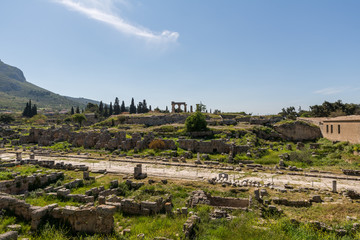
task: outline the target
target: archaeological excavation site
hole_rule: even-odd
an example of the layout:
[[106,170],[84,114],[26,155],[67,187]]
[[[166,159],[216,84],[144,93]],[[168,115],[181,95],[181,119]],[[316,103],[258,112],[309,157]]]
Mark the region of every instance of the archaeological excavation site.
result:
[[[26,123],[18,119],[11,123],[1,125],[0,160],[0,239],[155,239],[159,240],[178,239],[358,239],[360,235],[360,169],[359,144],[346,141],[335,141],[328,136],[326,124],[317,118],[292,120],[285,120],[280,116],[261,117],[238,114],[189,113],[122,114],[82,125],[72,122],[61,123],[54,121]],[[197,131],[189,129],[189,121],[195,116],[200,116],[200,121],[204,121],[205,128]]]

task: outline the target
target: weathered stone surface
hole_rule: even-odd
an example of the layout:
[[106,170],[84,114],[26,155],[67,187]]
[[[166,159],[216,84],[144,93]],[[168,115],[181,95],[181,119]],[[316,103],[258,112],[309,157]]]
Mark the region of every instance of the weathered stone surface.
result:
[[223,140],[212,140],[208,142],[199,141],[191,139],[179,139],[178,141],[180,149],[181,148],[190,151],[194,152],[205,153],[229,153],[233,148],[233,154],[238,154],[243,153],[248,151],[249,147],[250,146],[245,146],[239,145],[231,146],[233,145],[227,143]]
[[186,239],[193,239],[195,237],[196,229],[197,224],[200,222],[200,218],[198,216],[194,215],[191,215],[184,224],[183,227],[183,231]]
[[348,189],[344,191],[344,196],[346,196],[352,199],[360,199],[360,194],[354,190],[350,189]]
[[293,122],[276,125],[274,127],[277,132],[281,134],[279,135],[285,140],[295,141],[299,141],[314,140],[319,138],[323,136],[322,135],[319,127],[315,126],[316,125],[311,125],[305,122],[299,121],[295,121]]
[[18,176],[13,180],[1,181],[0,184],[0,192],[12,194],[16,194],[23,193],[28,190],[46,186],[47,185],[51,183],[56,182],[57,179],[63,178],[64,174],[61,172],[57,173],[45,174],[37,174],[30,176]]
[[273,198],[272,200],[275,204],[288,206],[295,207],[310,207],[312,205],[310,201],[306,200],[292,200],[276,198]]
[[220,207],[233,208],[246,208],[250,206],[250,200],[248,199],[233,198],[213,197],[208,193],[203,192],[205,191],[199,190],[198,190],[193,192],[192,191],[192,195],[188,202],[188,207],[193,207],[199,204],[203,204]]
[[0,195],[0,208],[3,209],[12,211],[16,216],[20,216],[26,220],[31,221],[31,229],[36,230],[40,222],[44,217],[52,217],[61,221],[69,223],[74,231],[93,233],[110,233],[113,228],[113,215],[116,209],[114,206],[100,205],[97,207],[86,207],[80,208],[68,206],[60,209],[56,204],[53,204],[43,207],[32,206],[24,201],[5,195]]
[[0,240],[17,240],[18,238],[18,232],[16,231],[11,231],[1,234],[0,235]]

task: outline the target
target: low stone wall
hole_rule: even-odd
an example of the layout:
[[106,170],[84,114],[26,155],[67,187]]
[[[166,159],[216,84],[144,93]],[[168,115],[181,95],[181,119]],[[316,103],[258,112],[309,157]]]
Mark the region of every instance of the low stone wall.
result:
[[360,170],[345,169],[342,169],[342,170],[345,175],[360,176]]
[[273,198],[272,200],[275,204],[287,206],[294,207],[310,207],[312,205],[311,201],[305,200],[292,200],[276,198]]
[[351,199],[360,199],[360,193],[357,192],[353,190],[349,189],[348,189],[343,192],[344,196],[349,197]]
[[62,179],[65,175],[61,172],[53,172],[55,173],[47,174],[36,174],[29,176],[16,176],[14,180],[12,180],[0,181],[0,192],[11,194],[18,194],[41,187],[43,187],[51,183],[55,183],[58,179]]
[[186,118],[190,115],[187,114],[168,114],[164,115],[144,116],[139,117],[133,116],[124,116],[124,123],[129,124],[143,124],[149,126],[158,126],[166,124],[179,123],[185,123]]
[[230,198],[216,197],[211,197],[209,198],[210,202],[210,205],[213,206],[223,207],[240,208],[245,208],[249,207],[250,203],[249,204],[249,199]]
[[96,207],[86,207],[82,208],[67,206],[64,208],[54,208],[51,214],[52,217],[61,221],[65,223],[69,223],[74,231],[80,232],[93,233],[102,233],[106,234],[111,232],[114,225],[114,221],[113,216],[116,210],[115,206],[104,205],[100,205]]
[[115,206],[101,205],[94,207],[75,207],[67,206],[63,208],[56,205],[58,204],[53,204],[43,207],[33,206],[22,200],[17,199],[7,195],[0,195],[0,209],[4,209],[12,212],[17,216],[21,217],[28,221],[31,221],[31,229],[36,230],[41,222],[50,217],[70,225],[72,229],[77,232],[96,233],[109,233],[113,230],[114,221],[113,216],[116,210]]
[[233,154],[237,154],[246,152],[249,150],[249,146],[235,145],[227,144],[225,141],[221,140],[212,140],[208,142],[199,141],[191,139],[179,139],[178,141],[180,149],[181,148],[190,151],[194,152],[205,153],[228,153],[233,150]]
[[192,192],[192,196],[190,198],[188,202],[188,206],[191,207],[201,204],[209,205],[217,207],[234,208],[248,208],[250,205],[250,199],[231,198],[219,197],[213,197],[208,193],[205,192],[201,190],[197,190],[197,191]]
[[67,163],[62,162],[58,163],[55,163],[55,161],[47,160],[22,160],[18,163],[21,165],[26,164],[30,164],[37,165],[43,167],[52,169],[71,170],[88,171],[89,167],[85,165],[74,165]]
[[166,203],[171,203],[171,197],[166,198],[168,199],[164,199],[161,197],[154,201],[145,201],[137,202],[133,199],[122,199],[121,202],[121,211],[126,214],[133,215],[148,215],[157,214],[163,212],[165,212],[165,207]]

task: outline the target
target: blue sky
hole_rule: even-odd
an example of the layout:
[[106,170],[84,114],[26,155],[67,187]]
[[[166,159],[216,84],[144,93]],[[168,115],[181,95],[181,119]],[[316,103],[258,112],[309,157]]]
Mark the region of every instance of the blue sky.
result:
[[166,108],[173,101],[185,101],[191,105],[202,102],[210,109],[219,109],[223,111],[244,111],[255,114],[267,114],[280,112],[282,107],[293,106],[308,109],[309,105],[320,104],[325,100],[359,103],[360,85],[360,0],[333,1],[329,0],[250,0],[109,0],[2,0],[0,4],[0,59],[23,70],[28,81],[59,94],[76,97],[82,97],[109,102],[118,97],[128,105],[132,97],[138,102],[145,98],[152,107]]

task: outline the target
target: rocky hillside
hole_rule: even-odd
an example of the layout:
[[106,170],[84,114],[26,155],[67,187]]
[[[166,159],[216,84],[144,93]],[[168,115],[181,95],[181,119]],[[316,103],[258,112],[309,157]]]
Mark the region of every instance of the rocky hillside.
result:
[[55,110],[69,109],[73,106],[78,106],[82,108],[89,102],[95,103],[97,102],[92,100],[81,98],[72,98],[59,95],[37,86],[27,81],[22,71],[17,68],[4,63],[0,59],[0,111],[22,111],[27,101],[31,99],[33,103],[37,105],[39,109],[44,108]]

